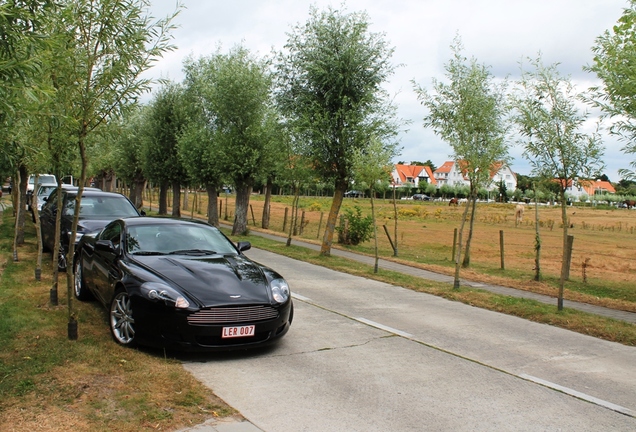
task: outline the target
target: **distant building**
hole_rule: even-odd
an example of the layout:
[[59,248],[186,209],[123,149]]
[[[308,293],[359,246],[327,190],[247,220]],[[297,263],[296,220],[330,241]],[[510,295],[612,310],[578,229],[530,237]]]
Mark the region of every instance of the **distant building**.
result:
[[[469,180],[465,173],[465,170],[461,170],[458,163],[451,161],[446,161],[443,165],[438,168],[433,174],[438,186],[446,185],[453,186],[458,186],[462,185],[469,186],[470,184]],[[486,185],[486,189],[491,190],[497,189],[502,180],[504,182],[507,190],[514,191],[517,187],[517,178],[515,174],[508,165],[498,162],[493,165],[490,174],[490,183]]]
[[615,194],[616,190],[609,181],[595,180],[583,180],[576,179],[572,180],[569,180],[567,185],[566,192],[569,196],[576,200],[580,200],[581,197],[585,195],[590,197],[599,194]]
[[433,175],[431,168],[427,166],[404,164],[396,164],[392,172],[393,183],[394,187],[400,187],[409,184],[416,188],[418,188],[427,184],[436,184],[436,181]]

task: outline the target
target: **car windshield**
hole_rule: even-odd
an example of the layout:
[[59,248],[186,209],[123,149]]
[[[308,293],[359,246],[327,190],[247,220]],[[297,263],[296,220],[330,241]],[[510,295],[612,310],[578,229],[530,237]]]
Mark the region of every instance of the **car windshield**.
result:
[[[56,179],[55,176],[51,175],[39,175],[38,178],[38,183],[56,183]],[[35,183],[35,175],[31,175],[29,178],[28,183],[32,185]]]
[[[80,216],[84,218],[89,218],[97,219],[106,217],[112,219],[122,217],[138,216],[139,214],[133,205],[123,196],[116,195],[110,196],[103,195],[101,196],[83,196],[80,205]],[[70,196],[65,206],[64,213],[69,216],[74,214],[75,200],[75,196]]]
[[204,225],[194,224],[155,224],[129,227],[126,237],[128,253],[139,255],[170,254],[199,255],[222,254],[237,254],[236,250],[230,241],[216,228]]

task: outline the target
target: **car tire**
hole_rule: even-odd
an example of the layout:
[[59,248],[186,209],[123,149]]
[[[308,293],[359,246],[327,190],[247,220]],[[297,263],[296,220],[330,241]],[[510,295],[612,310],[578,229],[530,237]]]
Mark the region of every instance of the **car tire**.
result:
[[66,248],[61,244],[60,244],[58,252],[58,260],[57,258],[58,266],[58,272],[66,272],[67,264],[66,254],[67,254]]
[[133,312],[131,298],[125,290],[120,289],[115,295],[111,302],[109,313],[109,318],[111,333],[117,343],[124,346],[136,346]]
[[81,259],[77,259],[74,264],[74,293],[76,298],[83,301],[90,300],[94,297],[92,295],[87,288],[84,282],[83,273],[83,267],[81,263]]

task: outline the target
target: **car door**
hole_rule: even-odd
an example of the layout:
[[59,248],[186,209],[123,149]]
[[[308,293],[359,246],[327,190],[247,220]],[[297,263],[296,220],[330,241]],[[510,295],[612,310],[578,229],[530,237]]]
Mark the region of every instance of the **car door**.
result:
[[40,214],[40,220],[42,239],[45,248],[52,251],[54,247],[57,210],[57,196],[58,191],[56,189],[49,197],[46,202],[42,207]]
[[113,293],[113,281],[118,280],[120,273],[118,263],[122,253],[122,222],[118,220],[112,222],[105,227],[98,236],[95,243],[95,249],[93,253],[93,257],[90,276],[99,295],[104,302],[108,303],[112,297]]

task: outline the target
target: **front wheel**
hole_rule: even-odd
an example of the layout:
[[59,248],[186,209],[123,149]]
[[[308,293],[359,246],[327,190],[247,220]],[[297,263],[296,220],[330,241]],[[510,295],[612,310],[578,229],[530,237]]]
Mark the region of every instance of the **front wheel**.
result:
[[131,298],[125,290],[119,290],[116,294],[111,303],[109,316],[110,320],[110,326],[111,332],[116,342],[125,346],[132,346],[136,345],[133,312]]

